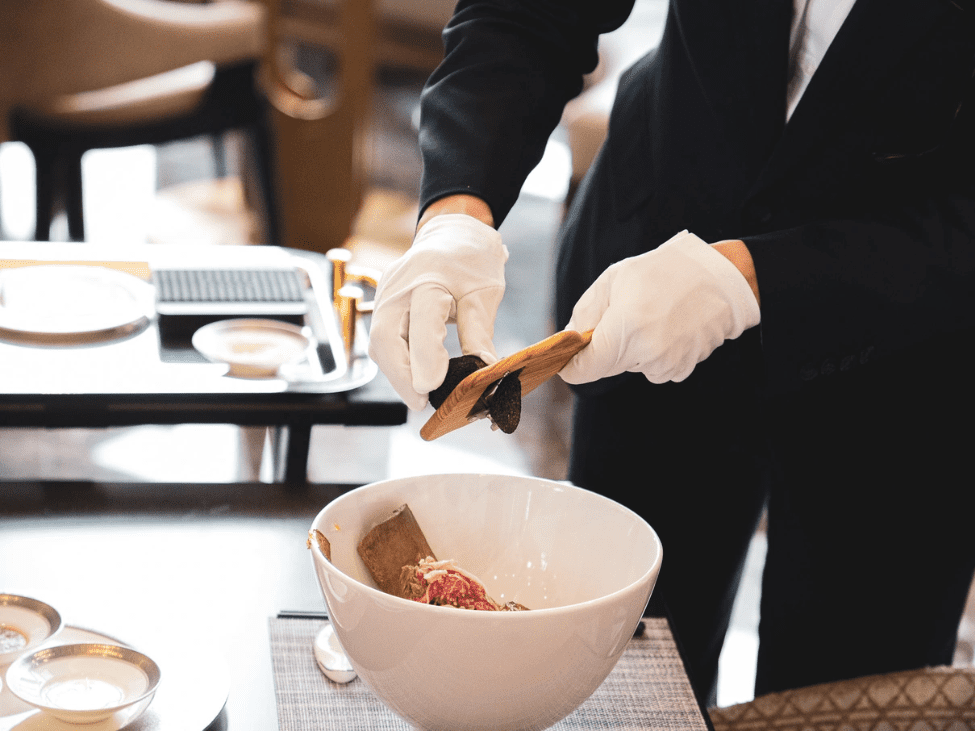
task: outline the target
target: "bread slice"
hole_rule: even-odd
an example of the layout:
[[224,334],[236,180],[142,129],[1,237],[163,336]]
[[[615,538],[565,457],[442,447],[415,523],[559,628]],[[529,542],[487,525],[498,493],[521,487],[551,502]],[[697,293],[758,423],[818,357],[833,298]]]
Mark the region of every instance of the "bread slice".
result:
[[409,598],[403,578],[402,571],[404,566],[415,565],[427,557],[436,558],[408,505],[404,504],[370,530],[359,543],[358,552],[373,579],[381,590],[387,593],[404,598]]

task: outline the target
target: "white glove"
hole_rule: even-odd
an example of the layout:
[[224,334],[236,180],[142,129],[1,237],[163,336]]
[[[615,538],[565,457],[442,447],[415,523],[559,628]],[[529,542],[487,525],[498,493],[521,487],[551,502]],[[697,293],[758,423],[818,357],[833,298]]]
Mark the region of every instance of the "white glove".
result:
[[682,231],[653,251],[617,262],[604,271],[578,300],[566,329],[580,331],[594,328],[592,342],[572,359],[559,374],[566,382],[575,384],[586,383],[627,371],[640,372],[653,384],[687,379],[695,367],[727,339],[737,338],[747,329],[759,323],[760,311],[755,296],[745,278],[729,260],[695,235]]
[[419,231],[410,249],[383,273],[376,295],[371,327],[369,353],[397,392],[411,409],[420,410],[426,405],[429,392],[441,385],[446,377],[449,355],[444,345],[448,323],[456,322],[462,353],[477,355],[489,364],[498,361],[492,341],[495,317],[505,289],[504,268],[508,253],[496,229],[466,214],[442,214],[431,219]]

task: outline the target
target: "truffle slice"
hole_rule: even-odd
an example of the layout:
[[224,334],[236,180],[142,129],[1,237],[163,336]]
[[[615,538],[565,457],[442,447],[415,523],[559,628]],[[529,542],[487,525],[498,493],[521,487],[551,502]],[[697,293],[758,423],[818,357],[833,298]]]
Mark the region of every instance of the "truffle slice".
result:
[[474,355],[465,355],[449,359],[446,378],[441,385],[429,393],[428,397],[430,402],[435,408],[439,408],[445,401],[451,392],[469,375],[488,364],[478,356]]
[[317,544],[319,548],[328,561],[331,561],[331,555],[330,544],[327,538],[318,529],[311,529],[306,543],[307,547],[311,549],[313,542]]
[[418,564],[427,557],[435,557],[422,531],[416,521],[408,505],[404,504],[395,510],[392,514],[369,531],[359,543],[358,552],[378,587],[384,592],[404,598],[409,598],[402,575],[403,566]]
[[520,371],[504,375],[493,392],[485,399],[491,419],[504,433],[509,434],[514,432],[520,422],[522,387],[519,376]]

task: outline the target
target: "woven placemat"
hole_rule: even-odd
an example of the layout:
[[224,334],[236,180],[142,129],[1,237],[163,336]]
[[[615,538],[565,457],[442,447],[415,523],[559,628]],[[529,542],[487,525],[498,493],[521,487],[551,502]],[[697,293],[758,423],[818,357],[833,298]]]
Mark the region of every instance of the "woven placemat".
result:
[[[646,618],[644,635],[633,639],[619,662],[605,682],[579,709],[552,728],[561,731],[628,730],[633,731],[708,731],[666,619]],[[271,618],[270,623],[270,645],[280,731],[323,731],[358,728],[366,728],[378,731],[408,731],[411,727],[391,711],[359,680],[343,686],[330,682],[319,672],[312,650],[313,639],[323,624],[322,620],[299,618]]]

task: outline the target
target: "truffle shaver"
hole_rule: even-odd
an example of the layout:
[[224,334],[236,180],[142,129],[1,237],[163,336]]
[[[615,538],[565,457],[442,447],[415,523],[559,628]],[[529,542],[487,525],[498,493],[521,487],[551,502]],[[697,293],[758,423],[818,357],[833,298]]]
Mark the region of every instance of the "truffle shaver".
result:
[[572,357],[591,341],[592,330],[584,332],[562,331],[474,372],[462,380],[419,431],[424,440],[431,441],[487,415],[475,408],[481,396],[507,374],[517,372],[521,383],[522,398],[561,370]]

